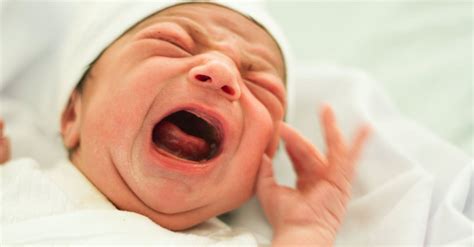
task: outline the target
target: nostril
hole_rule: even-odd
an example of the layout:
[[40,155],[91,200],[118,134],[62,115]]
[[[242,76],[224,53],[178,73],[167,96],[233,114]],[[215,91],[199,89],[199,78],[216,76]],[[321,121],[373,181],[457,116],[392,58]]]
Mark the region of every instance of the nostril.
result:
[[195,79],[202,82],[206,82],[211,80],[212,79],[208,76],[200,74],[199,74],[195,76]]
[[227,85],[220,88],[226,93],[233,96],[235,93],[234,89],[233,89]]

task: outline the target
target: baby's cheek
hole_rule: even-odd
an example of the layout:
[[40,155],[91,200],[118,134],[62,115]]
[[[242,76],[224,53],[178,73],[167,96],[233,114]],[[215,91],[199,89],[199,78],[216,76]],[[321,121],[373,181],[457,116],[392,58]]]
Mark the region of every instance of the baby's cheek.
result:
[[269,136],[266,143],[265,153],[271,157],[275,154],[278,145],[279,139],[279,127],[280,123],[283,119],[285,112],[284,108],[281,102],[273,95],[268,91],[251,83],[244,85],[243,91],[248,93],[249,103],[252,104],[252,108],[256,108],[259,112],[255,119],[262,120],[265,124],[261,125],[266,127],[263,131],[269,131]]
[[264,153],[271,157],[275,154],[279,141],[279,129],[280,123],[283,119],[277,114],[272,114],[266,107],[262,107],[259,112],[254,118],[255,122],[255,126],[258,127],[257,131],[259,131],[260,137],[259,141],[260,145],[264,145]]
[[241,144],[245,150],[244,154],[249,164],[247,168],[248,170],[246,175],[252,180],[258,171],[261,159],[266,152],[273,149],[269,145],[273,143],[274,131],[274,126],[272,117],[268,110],[259,101],[254,98],[248,97],[247,99],[243,99],[243,104],[247,104],[245,115],[246,120],[245,123],[245,133],[243,143]]
[[94,135],[96,140],[101,143],[110,147],[127,145],[126,142],[133,139],[140,127],[143,120],[144,112],[147,108],[143,106],[147,103],[144,98],[139,95],[134,96],[130,95],[123,95],[119,90],[112,90],[102,97],[98,97],[91,99],[91,103],[88,107],[85,122],[89,131]]

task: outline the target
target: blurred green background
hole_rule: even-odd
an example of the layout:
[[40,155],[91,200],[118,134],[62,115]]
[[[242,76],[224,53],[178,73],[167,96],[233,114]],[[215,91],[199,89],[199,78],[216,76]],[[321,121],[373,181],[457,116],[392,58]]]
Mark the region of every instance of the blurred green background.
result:
[[472,156],[474,154],[473,147],[473,7],[472,1],[270,1],[266,4],[287,35],[297,61],[312,64],[333,64],[358,68],[366,72],[380,83],[404,115],[414,120],[446,140],[459,147]]

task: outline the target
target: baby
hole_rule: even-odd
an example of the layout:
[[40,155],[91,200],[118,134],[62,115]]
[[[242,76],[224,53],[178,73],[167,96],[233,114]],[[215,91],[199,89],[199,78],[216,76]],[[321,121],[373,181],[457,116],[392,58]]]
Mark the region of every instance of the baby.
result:
[[[256,193],[267,218],[274,230],[272,243],[276,246],[285,244],[332,245],[343,218],[350,195],[355,164],[368,132],[368,127],[361,128],[352,143],[345,141],[337,127],[331,108],[326,105],[321,111],[321,120],[326,136],[327,154],[323,155],[307,140],[283,122],[286,105],[286,73],[285,62],[279,46],[266,29],[249,18],[229,8],[210,3],[188,3],[173,6],[148,17],[131,28],[101,53],[72,93],[61,117],[61,133],[71,161],[116,208],[144,215],[163,227],[173,230],[184,230],[239,207]],[[281,137],[284,141],[298,178],[296,189],[278,185],[273,176],[271,162]]]

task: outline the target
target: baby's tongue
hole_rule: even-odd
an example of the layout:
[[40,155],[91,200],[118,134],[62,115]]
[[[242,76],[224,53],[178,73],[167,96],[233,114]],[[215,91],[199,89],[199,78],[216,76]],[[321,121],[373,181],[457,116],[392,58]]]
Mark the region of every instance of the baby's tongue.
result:
[[209,145],[204,139],[194,136],[188,134],[183,131],[177,126],[170,122],[165,120],[156,126],[153,133],[153,139],[156,144],[161,148],[162,148],[178,157],[190,160],[197,161],[205,159],[209,153],[210,149]]

